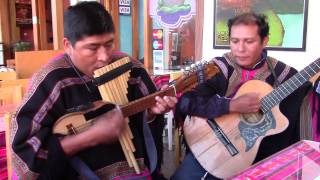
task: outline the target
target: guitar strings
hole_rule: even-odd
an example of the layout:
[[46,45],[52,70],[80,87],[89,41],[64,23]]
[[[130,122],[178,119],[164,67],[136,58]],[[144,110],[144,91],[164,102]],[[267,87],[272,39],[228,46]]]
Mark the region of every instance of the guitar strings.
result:
[[76,132],[81,132],[89,128],[93,122],[91,121],[93,120],[86,122],[81,125],[77,126],[78,127],[73,127],[74,130],[75,128]]

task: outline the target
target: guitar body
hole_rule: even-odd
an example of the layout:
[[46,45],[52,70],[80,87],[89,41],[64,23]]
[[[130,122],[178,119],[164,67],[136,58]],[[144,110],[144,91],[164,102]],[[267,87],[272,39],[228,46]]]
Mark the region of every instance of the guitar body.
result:
[[[262,139],[266,136],[277,134],[285,130],[288,125],[288,119],[280,112],[278,104],[264,114],[260,113],[245,114],[233,113],[221,116],[215,119],[216,122],[239,152],[238,154],[231,156],[228,150],[215,134],[213,130],[209,125],[206,118],[196,117],[190,117],[192,118],[184,123],[184,134],[187,142],[192,152],[198,161],[210,174],[223,179],[228,178],[242,171],[251,165],[255,158]],[[235,97],[235,98],[247,93],[258,93],[260,100],[274,89],[270,85],[262,81],[256,80],[251,80],[242,85],[239,89]]]
[[[88,123],[92,122],[92,120],[87,121],[84,116],[83,114],[85,114],[82,112],[73,112],[75,113],[70,113],[63,116],[56,121],[53,127],[53,133],[57,134],[66,135],[71,134],[75,134],[79,132],[79,127],[83,126],[88,125]],[[83,130],[82,131],[87,128],[85,127],[81,129]]]

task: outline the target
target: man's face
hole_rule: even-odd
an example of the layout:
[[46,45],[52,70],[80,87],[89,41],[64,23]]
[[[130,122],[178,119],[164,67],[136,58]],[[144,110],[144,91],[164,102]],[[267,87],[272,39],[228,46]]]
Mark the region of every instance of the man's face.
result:
[[75,66],[82,72],[88,76],[93,77],[94,71],[99,68],[103,67],[107,65],[111,62],[111,57],[114,46],[114,33],[105,33],[107,34],[88,36],[76,42],[73,47],[68,39],[64,38],[64,46],[65,50],[70,57]]
[[236,63],[241,66],[247,68],[251,68],[260,60],[261,54],[262,51],[267,44],[268,42],[268,37],[265,37],[262,41],[258,33],[258,29],[257,25],[251,25],[239,24],[231,27],[230,40],[230,44],[231,52],[235,58],[236,59]]

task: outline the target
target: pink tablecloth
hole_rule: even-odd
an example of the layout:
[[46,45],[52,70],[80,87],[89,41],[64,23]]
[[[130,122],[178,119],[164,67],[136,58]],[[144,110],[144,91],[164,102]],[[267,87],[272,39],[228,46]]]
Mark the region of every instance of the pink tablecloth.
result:
[[309,141],[303,140],[273,155],[268,158],[257,163],[241,173],[232,179],[241,180],[246,179],[250,180],[263,179],[298,179],[300,180],[315,179],[320,177],[320,142]]

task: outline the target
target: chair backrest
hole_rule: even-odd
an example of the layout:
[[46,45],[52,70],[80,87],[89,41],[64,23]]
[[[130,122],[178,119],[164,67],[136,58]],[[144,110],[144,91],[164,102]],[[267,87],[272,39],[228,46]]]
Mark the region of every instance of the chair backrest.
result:
[[12,152],[10,137],[10,129],[11,114],[9,112],[4,115],[5,133],[6,152],[7,169],[8,177],[7,179],[10,180],[12,180],[12,174],[13,170],[12,165]]
[[0,72],[0,80],[12,80],[17,79],[17,75],[15,71],[7,71],[5,72]]
[[29,78],[36,72],[51,59],[60,54],[64,52],[61,50],[43,50],[41,51],[30,51],[16,52],[15,55],[15,63],[17,75],[18,78]]
[[4,87],[0,87],[0,105],[13,104],[19,104],[21,102],[22,98],[22,87],[21,85],[17,85],[17,86]]
[[6,66],[9,68],[15,69],[15,59],[6,59]]
[[23,96],[26,91],[28,86],[29,80],[30,79],[17,79],[15,80],[8,80],[0,81],[0,88],[5,87],[17,86],[21,85],[22,89],[22,94]]

